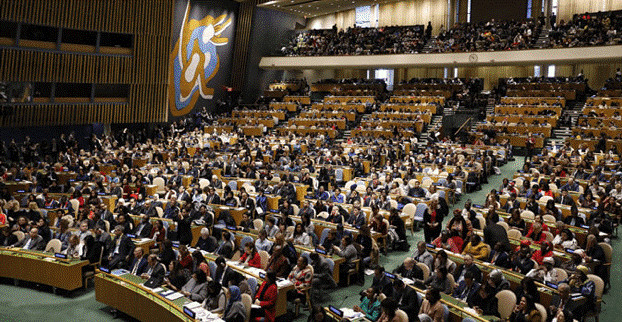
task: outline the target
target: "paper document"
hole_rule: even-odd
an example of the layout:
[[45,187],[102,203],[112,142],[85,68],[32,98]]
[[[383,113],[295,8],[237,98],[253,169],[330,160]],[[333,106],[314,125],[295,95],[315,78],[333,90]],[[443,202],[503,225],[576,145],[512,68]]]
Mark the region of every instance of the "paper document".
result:
[[180,298],[183,297],[183,294],[179,293],[180,292],[176,292],[166,296],[165,298],[172,301]]

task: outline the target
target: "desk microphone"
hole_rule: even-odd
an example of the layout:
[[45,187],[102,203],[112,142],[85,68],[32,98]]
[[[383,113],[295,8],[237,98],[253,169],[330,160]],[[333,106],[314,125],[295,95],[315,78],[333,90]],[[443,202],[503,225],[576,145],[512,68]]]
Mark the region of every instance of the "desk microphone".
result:
[[346,295],[340,304],[338,308],[340,309],[342,308],[344,303],[346,300],[347,298],[348,300],[349,295],[347,295],[347,297]]

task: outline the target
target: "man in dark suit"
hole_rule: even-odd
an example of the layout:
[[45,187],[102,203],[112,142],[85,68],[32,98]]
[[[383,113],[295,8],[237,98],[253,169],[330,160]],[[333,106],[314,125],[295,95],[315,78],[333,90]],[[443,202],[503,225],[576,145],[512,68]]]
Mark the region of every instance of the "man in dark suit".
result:
[[393,297],[398,304],[398,308],[405,312],[408,315],[409,321],[416,321],[417,317],[420,307],[417,292],[412,288],[405,285],[401,279],[395,279],[393,282]]
[[506,230],[502,226],[495,222],[491,220],[489,215],[487,219],[486,226],[484,229],[484,242],[492,247],[499,243],[503,245],[506,250],[510,249],[510,245]]
[[26,249],[27,250],[37,250],[42,251],[46,248],[46,244],[43,237],[38,234],[38,228],[32,228],[27,236],[13,245],[13,247]]
[[555,199],[555,203],[560,204],[571,206],[575,205],[575,202],[572,197],[568,195],[568,191],[567,189],[563,189],[561,195]]
[[234,251],[234,247],[232,241],[230,240],[231,236],[231,235],[228,231],[224,231],[222,234],[222,243],[218,249],[216,250],[215,254],[222,256],[230,260],[233,255]]
[[117,225],[114,230],[115,238],[113,241],[112,248],[109,257],[109,262],[108,267],[112,269],[117,268],[124,268],[129,261],[135,247],[131,239],[123,233],[124,228],[120,225]]
[[554,317],[556,316],[559,310],[563,311],[566,317],[570,316],[570,320],[574,319],[572,314],[579,308],[579,303],[573,300],[570,296],[571,291],[569,285],[565,283],[558,284],[558,292],[553,295],[550,306],[548,309],[548,315]]
[[164,265],[157,260],[157,255],[153,254],[148,256],[147,263],[146,272],[142,273],[141,277],[148,280],[144,283],[146,284],[153,285],[154,288],[163,284],[166,271]]
[[141,238],[145,238],[149,237],[150,234],[153,227],[154,226],[150,223],[149,218],[146,214],[142,214],[140,223],[135,227],[132,233],[137,237]]
[[134,250],[133,254],[134,254],[132,262],[130,266],[129,267],[130,272],[135,275],[139,276],[143,274],[146,270],[147,266],[147,260],[144,256],[142,247],[136,247]]
[[482,276],[480,269],[473,262],[473,257],[469,254],[465,254],[463,258],[465,263],[459,265],[456,269],[454,273],[454,279],[456,283],[460,283],[464,279],[467,272],[471,272],[475,281],[481,282]]
[[222,285],[228,285],[228,282],[232,273],[231,268],[230,268],[226,265],[226,261],[224,257],[223,256],[219,256],[216,260],[215,262],[217,266],[216,272],[214,274],[214,280]]
[[474,275],[472,271],[468,271],[464,274],[464,278],[458,285],[458,286],[454,292],[453,297],[461,300],[467,303],[471,304],[478,293],[479,289],[481,285],[474,280]]

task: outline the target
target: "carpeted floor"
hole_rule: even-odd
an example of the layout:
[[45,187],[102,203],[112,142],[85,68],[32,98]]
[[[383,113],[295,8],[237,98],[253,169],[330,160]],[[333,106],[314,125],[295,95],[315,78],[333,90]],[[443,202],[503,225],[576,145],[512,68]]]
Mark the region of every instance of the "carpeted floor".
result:
[[[1,310],[0,321],[107,321],[115,319],[109,308],[95,300],[94,290],[77,291],[72,294],[53,294],[48,286],[39,287],[20,282],[20,286],[14,286],[12,281],[3,281],[0,285],[0,304]],[[613,240],[613,246],[614,254],[611,275],[612,289],[604,297],[603,311],[600,317],[600,321],[619,321],[622,314],[622,281],[616,277],[622,270],[619,259],[622,255],[622,250],[618,240]],[[483,186],[481,190],[470,194],[464,197],[455,205],[449,208],[461,207],[468,198],[472,199],[474,203],[483,203],[486,194],[493,188],[498,188],[504,177],[511,177],[514,172],[523,166],[523,157],[517,157],[515,161],[509,163],[501,168],[502,174],[493,176],[488,179],[489,183]],[[371,284],[371,276],[367,276],[364,287],[356,285],[335,290],[329,294],[329,299],[323,305],[331,304],[340,307],[351,307],[359,303],[359,291]],[[398,266],[409,253],[403,252],[393,252],[386,256],[380,256],[380,262],[387,270],[391,270]],[[413,251],[416,242],[423,239],[423,234],[421,230],[408,238]],[[302,321],[307,319],[309,313],[303,312],[297,321]],[[121,314],[117,319],[131,321],[132,319]]]

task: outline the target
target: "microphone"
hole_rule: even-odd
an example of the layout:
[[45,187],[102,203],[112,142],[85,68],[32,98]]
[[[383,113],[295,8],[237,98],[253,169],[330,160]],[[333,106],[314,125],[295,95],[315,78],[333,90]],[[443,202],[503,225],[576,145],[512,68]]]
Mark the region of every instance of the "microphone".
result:
[[344,303],[348,297],[351,295],[346,295],[348,296],[345,296],[343,300],[341,302],[338,308],[340,309],[342,308]]

